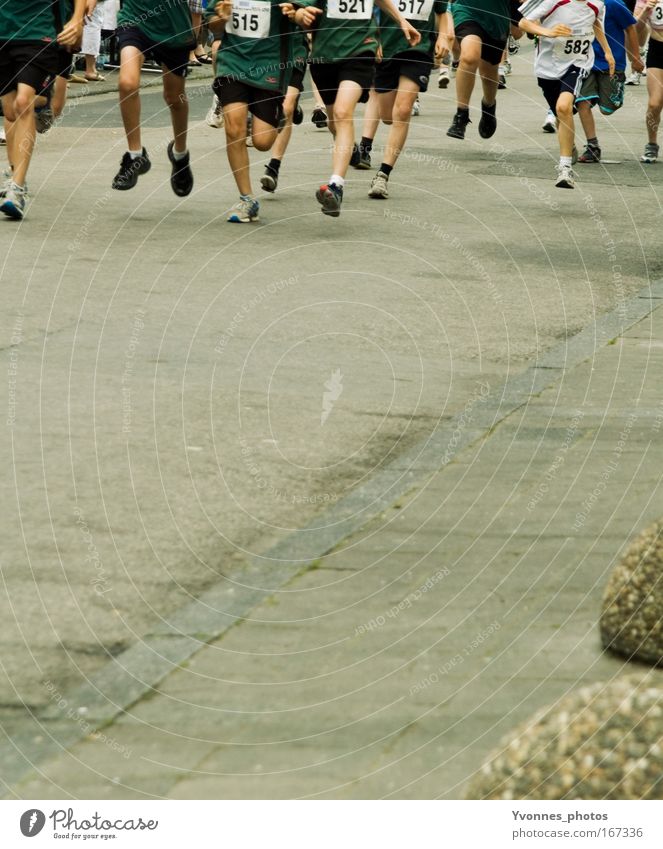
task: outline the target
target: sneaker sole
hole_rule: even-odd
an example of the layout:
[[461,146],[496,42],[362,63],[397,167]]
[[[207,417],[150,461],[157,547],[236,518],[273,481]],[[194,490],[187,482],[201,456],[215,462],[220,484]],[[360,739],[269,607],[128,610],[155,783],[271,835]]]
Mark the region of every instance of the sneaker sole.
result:
[[277,187],[277,182],[274,178],[269,175],[264,175],[261,179],[261,186],[263,190],[270,193],[274,193]]
[[575,185],[566,181],[561,181],[563,182],[558,182],[555,184],[556,188],[565,189],[574,189]]
[[388,199],[388,193],[374,193],[371,191],[369,191],[368,196],[369,198],[376,199],[382,199],[384,200]]
[[365,163],[360,161],[357,165],[353,166],[356,170],[371,170],[371,166],[372,167],[370,163]]
[[449,130],[445,133],[448,137],[460,140],[464,140],[465,136],[465,134],[458,134]]
[[479,123],[478,131],[481,138],[487,139],[492,137],[495,133],[497,128],[496,120],[491,128],[490,126],[487,131],[485,127],[486,126],[482,126],[482,122]]
[[438,80],[438,88],[441,89],[445,89],[448,87],[449,83],[449,77],[443,77],[442,79]]
[[543,132],[551,134],[553,134],[556,132],[556,128],[550,125],[544,125],[542,128]]
[[242,219],[236,216],[232,216],[227,218],[227,223],[244,224],[248,224],[259,221],[259,217],[257,214],[255,217],[251,217],[247,219]]
[[24,212],[17,207],[11,202],[5,202],[0,206],[0,210],[4,215],[13,220],[22,220],[24,217]]
[[657,160],[657,158],[652,158],[640,157],[640,162],[643,164],[656,164]]
[[321,205],[323,214],[333,217],[340,217],[340,205],[337,199],[329,189],[326,187],[320,187],[316,192],[316,199]]

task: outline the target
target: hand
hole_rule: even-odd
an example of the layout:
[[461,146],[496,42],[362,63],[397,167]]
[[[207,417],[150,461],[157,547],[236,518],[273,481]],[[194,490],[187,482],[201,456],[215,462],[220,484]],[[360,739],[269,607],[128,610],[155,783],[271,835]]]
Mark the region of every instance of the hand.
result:
[[97,5],[97,0],[87,0],[85,11],[85,16],[88,20],[94,11]]
[[615,62],[613,54],[609,50],[605,55],[606,63],[607,61],[609,73],[611,77],[615,75]]
[[215,4],[214,9],[215,14],[221,21],[226,22],[229,20],[232,14],[232,0],[221,0]]
[[631,60],[631,67],[633,72],[641,73],[645,70],[645,65],[641,58],[638,57]]
[[562,24],[558,24],[553,27],[547,31],[547,37],[553,38],[564,37],[568,37],[573,34],[573,30],[569,26]]
[[[295,9],[292,20],[302,27],[309,28],[315,23],[317,16],[323,14],[323,9],[315,6],[308,6]],[[290,17],[284,7],[293,5],[289,3],[285,3],[280,5],[284,13]]]
[[447,35],[438,35],[434,50],[434,55],[435,59],[438,63],[449,54],[450,50]]
[[401,27],[403,33],[410,46],[413,47],[420,43],[421,39],[421,35],[419,31],[415,29],[412,25],[407,22],[407,20],[403,19]]
[[296,10],[293,4],[289,2],[284,3],[280,3],[279,5],[282,11],[282,14],[290,19],[290,21],[294,23],[295,21]]
[[379,63],[383,61],[383,49],[381,44],[379,44],[376,51],[376,63]]
[[81,45],[83,30],[83,20],[73,18],[67,22],[57,37],[57,43],[64,47],[77,48]]

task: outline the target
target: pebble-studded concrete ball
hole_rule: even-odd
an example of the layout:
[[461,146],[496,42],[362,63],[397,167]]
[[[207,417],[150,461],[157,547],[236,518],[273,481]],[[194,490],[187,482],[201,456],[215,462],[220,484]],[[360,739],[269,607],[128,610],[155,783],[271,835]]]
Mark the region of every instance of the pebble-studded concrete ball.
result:
[[663,799],[663,672],[651,670],[646,676],[632,675],[582,688],[564,698],[553,706],[543,709],[505,738],[470,782],[466,794],[467,799],[552,800]]
[[644,661],[651,664],[663,664],[663,520],[659,520],[644,531],[633,541],[610,576],[604,594],[600,625],[601,639],[604,647],[627,657]]

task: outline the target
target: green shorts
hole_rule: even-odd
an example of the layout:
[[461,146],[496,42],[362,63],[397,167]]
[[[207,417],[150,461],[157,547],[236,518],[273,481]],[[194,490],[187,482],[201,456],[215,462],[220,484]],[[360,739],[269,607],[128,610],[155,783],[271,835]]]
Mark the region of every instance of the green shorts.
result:
[[609,115],[620,109],[624,102],[625,72],[619,71],[611,78],[608,72],[592,70],[583,82],[580,93],[576,99],[576,103],[587,100],[593,106],[597,103],[602,114]]

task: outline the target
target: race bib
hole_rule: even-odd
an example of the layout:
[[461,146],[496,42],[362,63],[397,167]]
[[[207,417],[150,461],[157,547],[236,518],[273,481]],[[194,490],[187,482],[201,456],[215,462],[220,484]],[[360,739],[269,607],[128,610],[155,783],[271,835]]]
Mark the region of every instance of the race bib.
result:
[[406,19],[411,20],[418,20],[427,21],[431,14],[433,7],[433,0],[397,0],[397,8]]
[[594,40],[594,35],[593,31],[589,31],[572,35],[566,38],[557,38],[554,45],[553,52],[556,59],[562,62],[579,60],[581,63],[586,60]]
[[259,0],[233,0],[231,19],[226,26],[233,35],[244,38],[262,39],[270,36],[271,4],[267,2],[259,2]]
[[656,29],[663,29],[663,3],[659,1],[657,4],[652,10],[650,18],[650,22],[652,27]]
[[327,5],[327,17],[331,19],[360,20],[367,20],[371,18],[373,10],[373,0],[328,0]]

